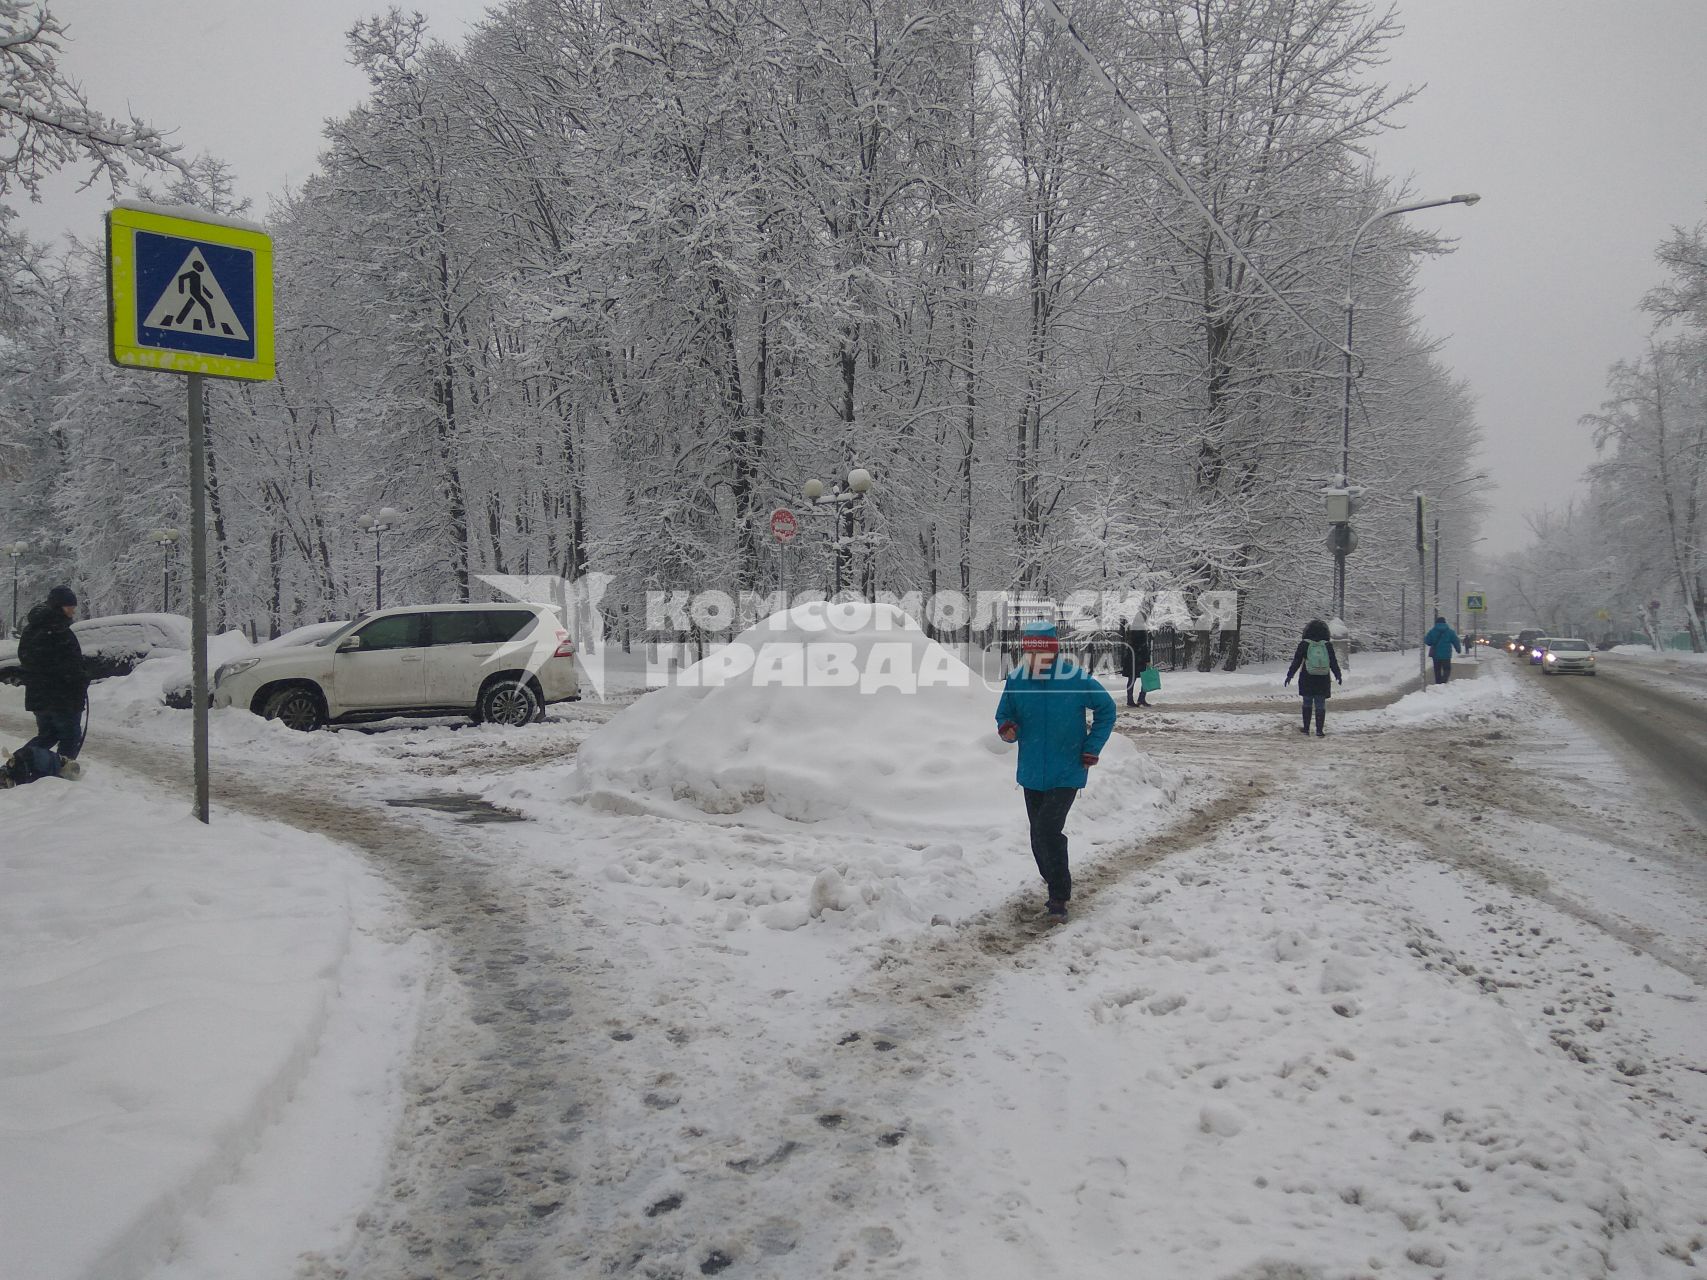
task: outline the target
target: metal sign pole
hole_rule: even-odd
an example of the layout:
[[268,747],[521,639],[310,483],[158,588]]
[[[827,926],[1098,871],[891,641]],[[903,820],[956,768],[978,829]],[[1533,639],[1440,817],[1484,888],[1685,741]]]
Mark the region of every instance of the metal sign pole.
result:
[[[1419,572],[1419,615],[1423,614],[1422,604],[1427,592],[1427,573],[1425,525],[1426,507],[1424,496],[1419,492],[1416,496],[1416,544]],[[1426,689],[1428,682],[1428,647],[1426,643],[1419,645],[1419,675],[1422,686]]]
[[190,447],[192,614],[192,656],[193,742],[195,782],[195,817],[206,825],[209,821],[209,710],[207,656],[207,593],[205,439],[203,407],[203,375],[191,374],[187,377]]

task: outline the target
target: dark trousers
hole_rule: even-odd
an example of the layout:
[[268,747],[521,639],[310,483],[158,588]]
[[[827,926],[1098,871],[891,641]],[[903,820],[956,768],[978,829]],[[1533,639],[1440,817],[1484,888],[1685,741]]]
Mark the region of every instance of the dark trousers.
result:
[[35,711],[38,734],[26,745],[44,748],[70,759],[76,759],[82,745],[81,712],[56,711]]
[[[1126,676],[1126,697],[1128,705],[1147,705],[1147,691],[1141,687],[1141,673],[1134,673]],[[1138,686],[1136,704],[1133,697],[1135,685]]]
[[1326,697],[1320,694],[1304,694],[1302,698],[1302,712],[1303,728],[1307,730],[1314,714],[1315,726],[1318,730],[1322,729],[1325,721]]
[[1447,683],[1450,679],[1452,662],[1451,657],[1445,658],[1433,658],[1433,664],[1435,681],[1436,685]]
[[1064,824],[1077,795],[1076,788],[1058,788],[1038,790],[1026,788],[1024,792],[1030,827],[1031,848],[1039,871],[1047,886],[1050,899],[1062,902],[1070,900],[1072,885],[1068,859],[1068,840],[1064,833]]

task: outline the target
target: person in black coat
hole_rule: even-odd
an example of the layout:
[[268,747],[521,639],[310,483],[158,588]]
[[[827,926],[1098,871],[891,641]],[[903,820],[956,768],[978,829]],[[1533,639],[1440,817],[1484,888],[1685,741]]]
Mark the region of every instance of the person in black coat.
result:
[[35,715],[38,734],[27,746],[44,748],[68,759],[76,759],[82,744],[81,717],[88,685],[80,646],[71,626],[78,600],[70,588],[61,585],[50,592],[46,602],[31,609],[19,642],[18,655],[26,693],[25,708]]
[[1133,696],[1134,686],[1151,662],[1151,642],[1148,630],[1137,628],[1127,629],[1126,618],[1120,620],[1121,637],[1118,649],[1119,671],[1126,681],[1126,702],[1128,706],[1148,706],[1146,695],[1140,684],[1136,701]]
[[[1342,683],[1341,672],[1326,623],[1317,618],[1306,625],[1283,683],[1289,686],[1295,675],[1299,677],[1299,692],[1302,698],[1302,732],[1308,735],[1313,712],[1316,736],[1324,736],[1326,701],[1331,694],[1330,675],[1333,682]],[[1313,643],[1324,647],[1327,670],[1311,671],[1309,661]]]

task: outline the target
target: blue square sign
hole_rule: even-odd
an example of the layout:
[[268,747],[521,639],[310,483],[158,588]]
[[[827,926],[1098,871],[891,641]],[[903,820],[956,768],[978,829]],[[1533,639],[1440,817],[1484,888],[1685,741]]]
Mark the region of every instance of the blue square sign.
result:
[[249,360],[255,358],[254,287],[255,265],[253,251],[140,230],[135,237],[137,293],[135,298],[137,334],[150,346]]
[[275,376],[271,240],[263,230],[248,225],[186,215],[195,211],[121,203],[108,214],[109,355],[115,363],[130,368],[248,380],[269,380]]

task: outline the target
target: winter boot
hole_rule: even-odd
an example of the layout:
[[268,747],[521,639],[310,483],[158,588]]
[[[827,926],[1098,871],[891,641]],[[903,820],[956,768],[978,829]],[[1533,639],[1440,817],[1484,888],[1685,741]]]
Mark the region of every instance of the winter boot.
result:
[[1063,901],[1051,898],[1047,901],[1046,908],[1048,923],[1052,924],[1062,924],[1068,921],[1068,911],[1067,904]]
[[59,776],[67,780],[77,781],[83,777],[83,768],[77,759],[60,756],[60,771]]

